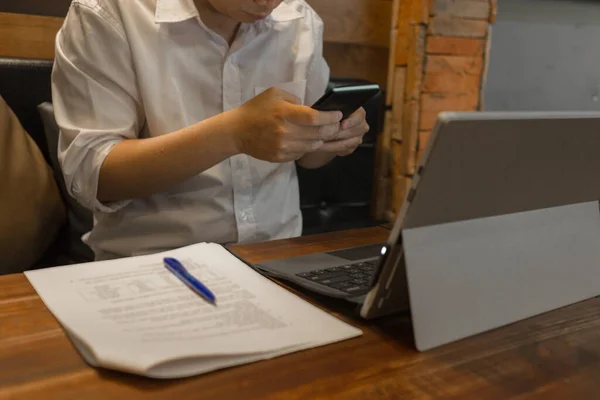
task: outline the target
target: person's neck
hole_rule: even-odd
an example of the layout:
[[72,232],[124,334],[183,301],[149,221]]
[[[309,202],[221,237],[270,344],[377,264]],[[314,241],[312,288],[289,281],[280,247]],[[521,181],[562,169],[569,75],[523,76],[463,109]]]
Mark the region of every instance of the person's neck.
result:
[[202,21],[207,27],[221,36],[231,45],[235,39],[240,23],[222,14],[215,10],[208,0],[194,0]]

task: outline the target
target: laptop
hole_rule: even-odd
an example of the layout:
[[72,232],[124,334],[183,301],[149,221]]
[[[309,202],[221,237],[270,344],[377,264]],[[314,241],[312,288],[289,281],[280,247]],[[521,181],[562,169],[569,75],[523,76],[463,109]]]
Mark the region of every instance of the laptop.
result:
[[[377,244],[263,262],[255,265],[258,270],[269,276],[291,282],[309,290],[328,296],[345,299],[357,305],[358,313],[364,318],[369,319],[408,310],[410,306],[402,244],[402,230],[495,216],[596,200],[600,199],[600,112],[446,112],[439,115],[409,190],[386,242]],[[410,296],[456,296],[452,293],[412,292]],[[422,287],[427,287],[428,276],[420,276],[420,271],[411,271],[411,279],[423,279]]]

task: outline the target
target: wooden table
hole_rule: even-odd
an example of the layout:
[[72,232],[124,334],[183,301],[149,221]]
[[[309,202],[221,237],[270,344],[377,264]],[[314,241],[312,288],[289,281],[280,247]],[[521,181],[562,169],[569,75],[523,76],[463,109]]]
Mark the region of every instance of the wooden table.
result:
[[[23,275],[0,277],[0,399],[131,399],[136,398],[185,399],[354,399],[500,399],[517,398],[540,399],[600,399],[600,303],[596,298],[424,353],[419,353],[413,348],[410,322],[406,316],[390,317],[372,322],[361,321],[345,310],[343,303],[327,304],[337,315],[364,330],[362,337],[265,361],[182,380],[158,381],[88,367],[72,346],[60,327]],[[252,262],[382,241],[388,233],[381,227],[307,237],[290,240],[234,247],[237,254]]]

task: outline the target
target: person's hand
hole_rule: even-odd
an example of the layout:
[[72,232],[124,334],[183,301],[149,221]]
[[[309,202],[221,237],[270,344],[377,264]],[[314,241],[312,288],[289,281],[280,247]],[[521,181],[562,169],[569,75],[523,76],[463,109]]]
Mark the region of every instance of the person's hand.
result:
[[341,122],[339,131],[335,134],[331,140],[325,142],[318,150],[320,152],[326,152],[335,154],[339,156],[346,156],[352,154],[362,142],[364,136],[370,129],[366,121],[366,111],[361,107],[346,119]]
[[284,162],[297,160],[307,153],[319,150],[324,143],[337,137],[342,116],[340,112],[326,112],[318,111],[306,106],[299,105],[299,100],[294,96],[282,90],[275,88],[271,88],[233,110],[238,127],[235,140],[238,150],[255,158],[271,162]]

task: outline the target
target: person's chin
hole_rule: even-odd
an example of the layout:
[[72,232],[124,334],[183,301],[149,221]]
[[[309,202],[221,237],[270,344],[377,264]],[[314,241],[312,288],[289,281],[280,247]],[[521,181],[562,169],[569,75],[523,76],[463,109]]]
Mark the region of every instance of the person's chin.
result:
[[254,22],[258,21],[263,20],[266,18],[267,18],[268,14],[254,14],[246,12],[244,12],[244,21],[242,22]]

